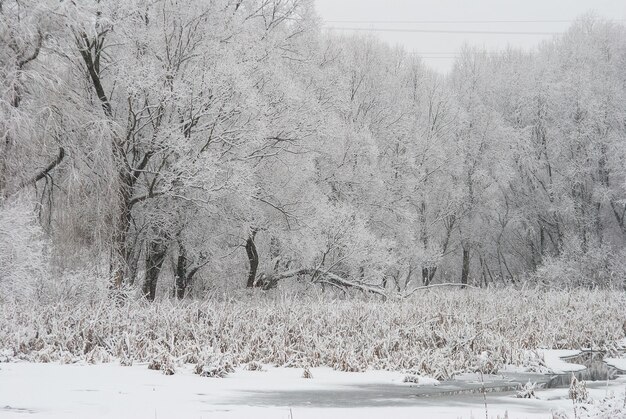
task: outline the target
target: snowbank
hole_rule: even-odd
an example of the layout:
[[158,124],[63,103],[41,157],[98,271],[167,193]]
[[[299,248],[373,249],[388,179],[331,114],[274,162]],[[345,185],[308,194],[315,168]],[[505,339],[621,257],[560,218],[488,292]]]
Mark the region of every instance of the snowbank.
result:
[[586,368],[584,365],[568,362],[562,358],[574,357],[581,354],[581,351],[575,350],[549,349],[550,350],[545,349],[538,352],[543,356],[545,365],[553,372],[559,374],[583,370]]

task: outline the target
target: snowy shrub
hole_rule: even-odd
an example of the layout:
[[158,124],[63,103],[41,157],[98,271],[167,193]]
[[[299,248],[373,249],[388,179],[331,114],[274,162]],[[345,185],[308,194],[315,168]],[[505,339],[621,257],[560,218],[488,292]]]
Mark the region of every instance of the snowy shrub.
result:
[[22,301],[32,299],[40,303],[52,303],[65,301],[86,302],[102,300],[106,296],[108,282],[105,274],[99,273],[94,268],[87,268],[57,272],[51,269],[44,233],[36,216],[32,209],[34,205],[22,199],[0,202],[0,300],[15,299]]
[[120,366],[131,366],[133,365],[133,361],[132,358],[127,355],[122,356],[119,361]]
[[568,395],[571,400],[575,403],[585,403],[589,401],[589,394],[586,386],[586,382],[583,380],[578,380],[572,373],[572,378],[569,389]]
[[172,359],[172,357],[166,354],[161,354],[161,355],[152,359],[148,366],[148,369],[161,371],[165,375],[174,375],[176,370],[175,365],[175,360]]
[[521,364],[527,372],[532,372],[544,374],[552,372],[546,365],[543,356],[539,354],[536,350],[528,350],[524,352],[523,357]]
[[498,372],[499,368],[503,366],[503,363],[495,357],[488,351],[483,351],[477,356],[475,361],[477,364],[474,371],[489,374],[494,374]]
[[557,410],[552,412],[552,419],[570,419],[569,415],[567,413],[564,409],[559,409]]
[[230,373],[234,373],[234,364],[228,356],[220,355],[210,354],[203,361],[196,364],[194,371],[197,374],[203,377],[216,378],[224,378]]
[[411,383],[421,385],[432,385],[436,386],[440,384],[439,380],[429,377],[421,375],[419,373],[412,370],[408,370],[403,380],[404,383]]
[[86,355],[86,361],[91,364],[106,363],[111,361],[111,356],[104,348],[99,346],[95,346]]
[[337,370],[345,372],[364,372],[367,368],[367,364],[362,361],[359,357],[344,351],[339,354],[339,358],[333,363],[332,367]]
[[580,419],[626,419],[626,388],[625,391],[621,392],[617,395],[607,397],[601,400],[579,406],[579,408],[577,412]]
[[410,383],[419,384],[420,382],[420,378],[421,378],[418,374],[412,373],[407,373],[403,379],[403,382],[406,383]]
[[563,250],[558,257],[547,257],[542,265],[531,276],[534,281],[553,286],[578,287],[623,287],[626,283],[624,279],[626,275],[626,253],[622,250],[618,251],[607,245],[590,246],[585,251],[579,239],[566,240]]
[[251,362],[250,362],[245,366],[245,370],[250,371],[265,371],[265,370],[261,364],[257,362],[253,361]]
[[626,419],[626,396],[625,392],[621,392],[617,395],[610,395],[600,400],[594,400],[582,403],[575,403],[575,410],[573,414],[569,414],[563,409],[552,413],[552,419]]
[[43,231],[40,226],[33,210],[33,204],[22,199],[0,202],[0,299],[15,298],[28,298],[33,297],[45,274],[48,270]]
[[[55,275],[48,274],[47,280],[42,283],[38,290],[37,301],[42,302],[46,301],[53,302],[67,301],[70,302],[94,302],[101,301],[107,297],[108,293],[108,276],[93,269],[82,269],[71,271],[65,271],[59,274]],[[134,290],[126,289],[122,289],[118,292],[123,293],[128,297],[133,294]]]
[[312,373],[311,372],[309,367],[305,367],[303,371],[302,378],[308,379],[312,379],[313,377]]
[[14,351],[13,351],[9,349],[2,349],[4,350],[0,350],[0,363],[4,363],[12,361],[15,355]]
[[535,391],[537,387],[536,383],[532,383],[529,381],[525,384],[520,386],[520,388],[516,393],[516,397],[519,398],[523,398],[532,399],[536,398],[535,393]]

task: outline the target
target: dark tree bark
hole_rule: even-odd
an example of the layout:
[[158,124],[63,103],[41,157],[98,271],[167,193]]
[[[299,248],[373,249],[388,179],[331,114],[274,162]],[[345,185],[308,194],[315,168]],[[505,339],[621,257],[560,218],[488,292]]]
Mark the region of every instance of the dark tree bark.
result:
[[470,267],[470,251],[469,247],[463,247],[463,253],[462,251],[463,257],[462,261],[461,284],[466,285],[468,284],[469,273]]
[[143,286],[143,292],[146,298],[150,301],[154,301],[156,294],[156,288],[158,279],[167,251],[167,245],[160,241],[154,241],[149,244],[146,256],[146,274]]
[[175,279],[175,285],[173,295],[178,299],[183,299],[188,293],[190,289],[194,278],[197,272],[210,261],[209,257],[201,253],[194,258],[190,258],[184,245],[180,238],[178,240],[179,252],[174,269]]
[[249,236],[246,241],[246,245],[245,247],[248,258],[249,264],[249,271],[247,281],[247,288],[251,288],[255,286],[257,272],[259,261],[259,259],[254,240],[257,231],[253,231]]
[[188,284],[187,279],[187,270],[189,265],[189,261],[186,255],[186,251],[182,244],[179,243],[179,254],[177,259],[175,284],[175,294],[178,299],[183,299],[185,295],[186,289]]
[[431,267],[423,267],[422,270],[422,281],[424,286],[429,286],[432,281],[436,272],[437,268],[438,267],[435,266]]
[[[176,281],[176,288],[175,292],[178,299],[183,299],[190,289],[195,275],[202,266],[204,266],[204,263],[189,269],[189,265],[184,265],[186,270],[181,270],[180,273],[183,276],[177,276]],[[178,273],[178,266],[177,271]]]

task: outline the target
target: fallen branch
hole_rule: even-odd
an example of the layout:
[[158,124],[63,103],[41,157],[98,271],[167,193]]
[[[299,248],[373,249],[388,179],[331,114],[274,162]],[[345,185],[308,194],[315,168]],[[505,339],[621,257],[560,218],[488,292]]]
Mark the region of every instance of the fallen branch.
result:
[[385,289],[379,286],[348,280],[328,271],[312,268],[303,268],[272,275],[262,276],[257,280],[260,282],[263,289],[270,289],[276,286],[279,281],[285,279],[293,277],[305,275],[316,276],[324,279],[324,282],[342,287],[349,287],[358,289],[364,291],[370,292],[387,297],[387,294]]
[[433,284],[425,286],[422,286],[414,288],[410,291],[402,296],[402,298],[407,298],[414,294],[417,291],[433,288],[449,286],[455,287],[479,289],[479,288],[472,285],[465,284],[459,283],[442,283],[440,284]]

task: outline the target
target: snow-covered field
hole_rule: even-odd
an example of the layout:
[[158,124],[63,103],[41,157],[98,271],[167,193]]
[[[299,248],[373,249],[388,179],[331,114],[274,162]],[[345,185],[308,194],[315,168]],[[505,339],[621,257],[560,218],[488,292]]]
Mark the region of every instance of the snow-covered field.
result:
[[[537,292],[509,290],[468,290],[418,294],[412,299],[393,301],[259,294],[194,301],[148,303],[130,300],[118,305],[107,300],[48,304],[0,303],[0,417],[83,418],[347,418],[375,417],[474,418],[490,417],[527,418],[561,418],[618,418],[622,409],[626,378],[586,383],[595,404],[578,403],[576,417],[566,388],[534,389],[535,399],[515,398],[520,383],[547,381],[545,373],[574,371],[583,368],[570,358],[580,352],[570,348],[592,348],[606,351],[612,365],[623,368],[625,295],[610,291]],[[601,405],[600,400],[612,394],[618,396]],[[303,378],[304,370],[310,370],[312,378]],[[224,378],[203,377],[223,374]]]
[[[146,363],[125,367],[112,363],[95,365],[79,364],[42,364],[17,362],[0,364],[0,418],[282,418],[361,418],[365,417],[422,418],[485,418],[485,400],[482,393],[419,395],[422,389],[419,385],[403,383],[403,373],[376,371],[353,373],[335,371],[329,368],[311,368],[312,378],[304,379],[302,368],[278,368],[266,367],[264,371],[247,371],[242,368],[224,378],[206,378],[193,374],[190,366],[171,376],[148,369]],[[573,406],[566,389],[536,390],[537,399],[519,399],[511,392],[485,394],[488,417],[529,418],[550,418],[553,412],[562,412],[573,418]],[[590,395],[598,401],[608,395],[620,395],[626,388],[626,377],[607,383],[590,383]],[[428,381],[425,386],[434,386],[433,381]]]

